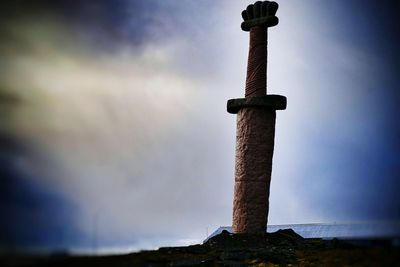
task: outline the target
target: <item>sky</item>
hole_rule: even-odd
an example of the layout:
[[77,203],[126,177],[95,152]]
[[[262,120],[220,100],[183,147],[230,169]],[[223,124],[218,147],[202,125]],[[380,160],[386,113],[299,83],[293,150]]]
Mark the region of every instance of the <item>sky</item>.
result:
[[[226,113],[226,100],[243,97],[248,49],[248,33],[240,30],[241,12],[250,1],[173,0],[59,1],[19,1],[2,1],[0,11],[0,180],[0,251],[25,249],[112,252],[118,253],[162,246],[199,243],[218,227],[232,224],[236,116]],[[398,122],[400,94],[400,23],[396,17],[400,10],[398,1],[307,1],[282,0],[277,13],[280,23],[268,31],[268,93],[287,96],[288,109],[277,112],[277,118],[270,201],[269,224],[327,222],[400,221],[400,199],[397,192],[400,185],[400,126]]]

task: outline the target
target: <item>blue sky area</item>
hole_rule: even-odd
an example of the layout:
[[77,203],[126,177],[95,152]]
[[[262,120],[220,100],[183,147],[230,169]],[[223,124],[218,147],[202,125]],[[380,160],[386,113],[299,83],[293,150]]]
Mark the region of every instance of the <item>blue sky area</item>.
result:
[[[240,30],[241,12],[251,1],[179,1],[165,0],[137,1],[120,0],[114,1],[7,1],[1,2],[0,87],[0,214],[0,250],[30,249],[117,252],[200,242],[220,225],[231,225],[234,172],[235,116],[226,113],[226,100],[243,96],[248,50],[248,34]],[[288,97],[288,110],[278,112],[270,202],[269,224],[400,220],[400,199],[397,192],[400,185],[400,109],[400,42],[399,1],[293,1],[278,1],[280,24],[269,30],[268,92]]]

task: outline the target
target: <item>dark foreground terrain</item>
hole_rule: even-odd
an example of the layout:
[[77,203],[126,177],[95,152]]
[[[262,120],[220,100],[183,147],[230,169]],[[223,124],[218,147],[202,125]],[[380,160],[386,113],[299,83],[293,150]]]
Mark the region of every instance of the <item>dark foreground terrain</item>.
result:
[[225,231],[209,240],[204,244],[185,247],[167,247],[152,251],[146,251],[118,256],[78,257],[63,255],[56,255],[48,258],[5,256],[0,259],[0,266],[8,267],[15,266],[108,266],[114,267],[125,266],[244,266],[400,266],[400,247],[392,244],[391,240],[362,240],[357,244],[336,240],[304,239],[292,230],[280,230],[280,231],[262,236],[255,236],[238,234],[234,235]]

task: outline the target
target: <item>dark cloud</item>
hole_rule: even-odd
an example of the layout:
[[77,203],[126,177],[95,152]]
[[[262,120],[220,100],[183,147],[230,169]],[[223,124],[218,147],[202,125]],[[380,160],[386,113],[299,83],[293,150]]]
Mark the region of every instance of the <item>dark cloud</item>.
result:
[[0,139],[0,210],[2,218],[0,222],[0,248],[10,250],[19,250],[21,247],[62,249],[70,247],[73,243],[83,243],[85,234],[74,228],[75,223],[71,218],[71,214],[78,214],[79,210],[69,201],[65,199],[54,189],[47,187],[40,183],[37,183],[38,179],[32,177],[35,173],[28,168],[24,168],[24,164],[28,161],[32,159],[33,152],[23,145],[23,142],[3,135]]
[[[74,0],[52,1],[48,0],[32,1],[16,0],[18,1],[6,1],[1,4],[3,21],[17,17],[22,18],[26,16],[39,17],[45,15],[52,16],[63,21],[65,25],[77,32],[85,35],[90,40],[93,47],[104,48],[114,48],[122,44],[129,45],[141,45],[150,40],[164,38],[184,33],[189,34],[193,29],[193,25],[207,23],[203,26],[205,31],[213,24],[212,20],[208,21],[204,17],[204,12],[211,1],[204,1],[197,3],[192,2],[180,3],[173,1],[151,0],[153,1],[138,1],[122,0],[108,1],[104,0],[98,1],[93,0],[85,1]],[[212,3],[216,8],[222,4]]]

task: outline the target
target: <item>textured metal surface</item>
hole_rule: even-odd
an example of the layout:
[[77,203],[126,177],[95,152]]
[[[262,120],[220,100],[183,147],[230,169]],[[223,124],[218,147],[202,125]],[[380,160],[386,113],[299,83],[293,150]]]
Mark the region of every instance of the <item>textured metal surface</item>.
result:
[[267,224],[269,191],[270,185],[274,144],[275,121],[276,115],[274,110],[252,107],[254,108],[244,108],[239,111],[237,117],[237,131],[236,148],[235,171],[235,182],[233,212],[233,228],[235,233],[264,233]]

